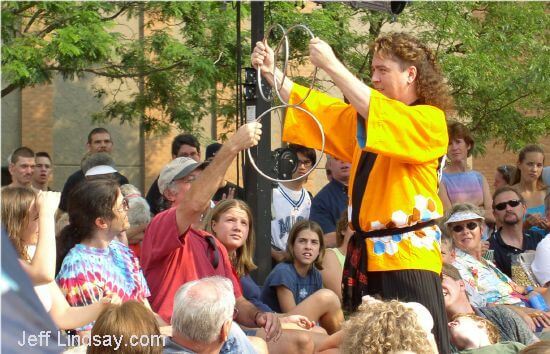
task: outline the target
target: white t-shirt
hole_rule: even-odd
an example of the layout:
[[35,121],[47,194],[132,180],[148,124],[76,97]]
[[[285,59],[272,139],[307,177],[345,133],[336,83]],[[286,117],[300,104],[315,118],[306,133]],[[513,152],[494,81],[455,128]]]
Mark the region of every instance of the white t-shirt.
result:
[[531,265],[531,269],[540,285],[543,286],[548,282],[550,282],[550,234],[547,234],[544,239],[540,241],[536,248],[535,257]]
[[297,221],[309,218],[311,206],[311,199],[309,194],[304,187],[299,191],[294,191],[280,184],[273,191],[272,210],[271,233],[271,243],[274,248],[285,251],[290,230]]

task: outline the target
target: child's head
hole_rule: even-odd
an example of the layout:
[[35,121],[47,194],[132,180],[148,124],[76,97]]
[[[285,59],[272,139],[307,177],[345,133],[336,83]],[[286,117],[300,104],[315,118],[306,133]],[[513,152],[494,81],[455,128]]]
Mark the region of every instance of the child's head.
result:
[[473,314],[456,314],[448,325],[452,343],[460,350],[479,348],[483,346],[495,344],[499,342],[500,336],[496,327],[488,320]]
[[304,265],[314,265],[317,269],[322,270],[322,263],[325,253],[325,248],[322,228],[315,222],[308,220],[301,220],[296,223],[290,231],[287,246],[287,261]]
[[441,246],[441,254],[443,263],[451,264],[454,263],[456,257],[456,253],[453,240],[450,236],[446,231],[442,229]]

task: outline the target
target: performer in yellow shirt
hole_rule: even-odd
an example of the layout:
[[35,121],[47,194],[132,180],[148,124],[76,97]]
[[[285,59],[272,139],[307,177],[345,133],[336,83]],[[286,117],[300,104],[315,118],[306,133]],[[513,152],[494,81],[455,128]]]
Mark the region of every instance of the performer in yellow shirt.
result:
[[[430,310],[435,321],[434,331],[440,353],[449,353],[449,343],[440,278],[441,262],[439,243],[441,232],[434,222],[444,214],[437,194],[439,166],[449,144],[444,111],[452,108],[452,100],[433,53],[415,38],[403,33],[395,33],[378,38],[373,45],[372,76],[373,89],[355,77],[336,57],[328,44],[315,37],[310,42],[310,61],[328,74],[351,104],[313,90],[301,106],[315,115],[322,124],[326,140],[325,151],[338,159],[352,163],[349,192],[351,223],[356,233],[350,242],[343,278],[344,301],[353,310],[359,305],[364,294],[378,295],[384,299],[420,302]],[[283,140],[317,149],[321,149],[321,137],[316,124],[309,116],[296,109],[289,108],[286,113]],[[273,86],[275,74],[279,83],[283,80],[280,70],[273,71],[273,51],[264,43],[258,41],[252,55],[252,64],[261,70],[265,79]],[[283,99],[292,104],[301,102],[308,90],[286,78],[280,91]]]

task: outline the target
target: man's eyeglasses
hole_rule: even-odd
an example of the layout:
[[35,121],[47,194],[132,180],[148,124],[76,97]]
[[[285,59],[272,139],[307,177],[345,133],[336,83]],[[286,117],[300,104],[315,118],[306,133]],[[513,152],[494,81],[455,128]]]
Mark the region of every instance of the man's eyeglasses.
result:
[[[476,229],[478,227],[478,223],[474,222],[469,222],[466,224],[466,228],[472,231]],[[464,230],[464,226],[462,225],[456,225],[452,227],[452,231],[456,233],[459,233],[463,231]]]
[[298,166],[301,165],[305,166],[303,167],[308,167],[312,166],[312,161],[310,160],[298,160]]
[[520,200],[510,200],[508,201],[496,204],[494,207],[495,209],[500,211],[505,210],[507,205],[508,205],[513,208],[518,206],[521,202]]

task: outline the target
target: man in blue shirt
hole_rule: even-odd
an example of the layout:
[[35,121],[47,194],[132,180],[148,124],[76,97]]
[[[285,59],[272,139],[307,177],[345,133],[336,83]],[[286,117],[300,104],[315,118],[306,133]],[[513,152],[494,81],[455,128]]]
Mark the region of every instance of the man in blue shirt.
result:
[[348,184],[351,164],[337,159],[327,154],[327,163],[330,167],[332,178],[330,182],[321,189],[313,199],[311,207],[310,220],[317,222],[321,227],[324,233],[325,243],[326,247],[336,247],[336,224],[348,205]]

